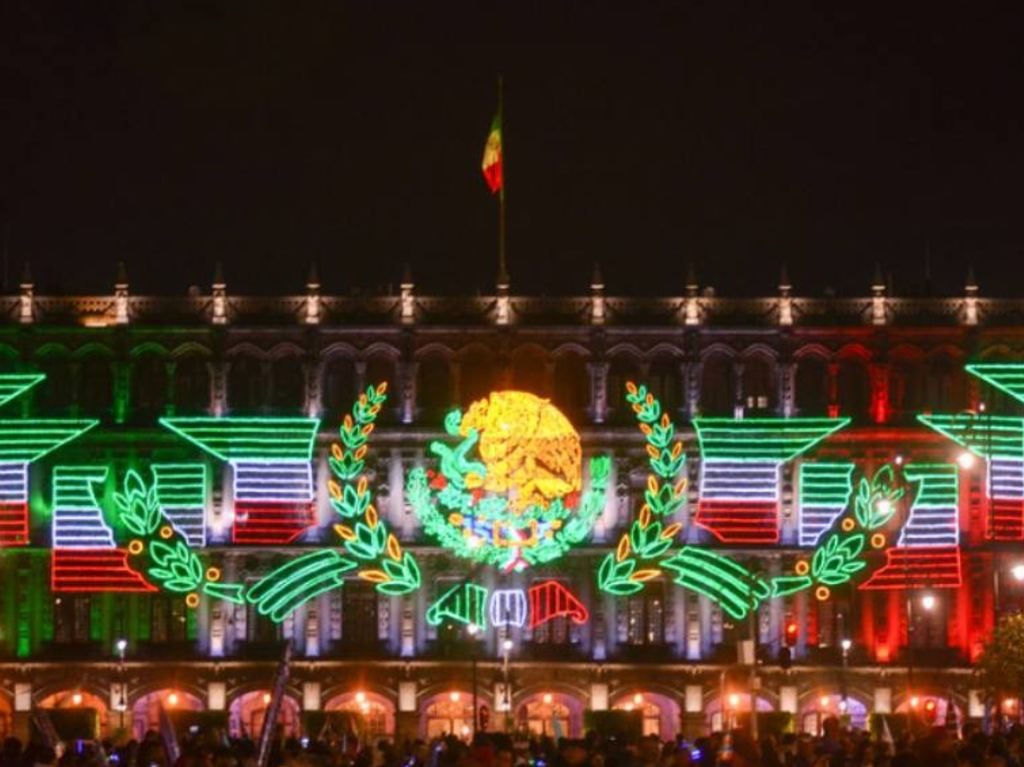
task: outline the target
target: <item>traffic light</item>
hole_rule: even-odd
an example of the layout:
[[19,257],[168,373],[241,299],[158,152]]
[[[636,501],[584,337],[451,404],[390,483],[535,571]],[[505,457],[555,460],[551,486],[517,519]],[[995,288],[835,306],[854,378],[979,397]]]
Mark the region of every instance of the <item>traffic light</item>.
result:
[[799,632],[798,622],[791,620],[786,623],[784,631],[784,637],[785,645],[790,648],[795,647],[797,643]]

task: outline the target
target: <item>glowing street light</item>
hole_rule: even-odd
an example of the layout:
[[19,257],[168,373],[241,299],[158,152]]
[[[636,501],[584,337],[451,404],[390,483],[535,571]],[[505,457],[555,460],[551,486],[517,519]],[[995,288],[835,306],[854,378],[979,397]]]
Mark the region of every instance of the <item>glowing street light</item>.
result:
[[1013,565],[1010,572],[1014,579],[1019,582],[1024,582],[1024,563],[1018,563]]
[[974,466],[975,460],[974,454],[964,449],[957,458],[957,462],[962,469],[969,470]]
[[931,594],[925,594],[921,599],[921,605],[925,610],[930,611],[934,609],[936,605],[936,597]]

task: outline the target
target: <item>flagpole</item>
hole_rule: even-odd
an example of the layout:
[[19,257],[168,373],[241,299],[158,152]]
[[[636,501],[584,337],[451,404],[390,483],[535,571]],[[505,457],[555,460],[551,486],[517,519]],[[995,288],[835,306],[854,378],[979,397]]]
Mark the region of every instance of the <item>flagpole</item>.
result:
[[506,286],[509,282],[506,254],[506,199],[505,192],[507,181],[507,164],[505,160],[505,131],[503,115],[503,78],[500,74],[497,81],[498,91],[498,121],[501,133],[501,166],[502,180],[499,189],[499,200],[498,255],[499,259],[498,270],[498,284]]

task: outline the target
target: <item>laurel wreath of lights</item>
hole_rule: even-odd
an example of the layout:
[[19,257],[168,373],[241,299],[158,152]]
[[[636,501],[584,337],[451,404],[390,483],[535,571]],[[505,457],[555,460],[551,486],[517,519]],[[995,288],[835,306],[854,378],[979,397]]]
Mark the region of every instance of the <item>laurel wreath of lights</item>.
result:
[[[469,476],[486,477],[487,466],[471,457],[481,436],[475,428],[469,428],[464,437],[460,432],[463,411],[456,409],[446,415],[444,423],[446,433],[458,441],[451,445],[436,440],[429,448],[439,459],[437,472],[418,467],[411,472],[407,483],[406,496],[427,533],[458,556],[511,571],[552,561],[561,557],[573,546],[584,541],[603,509],[610,472],[610,459],[606,456],[595,456],[590,461],[590,487],[583,493],[554,499],[546,505],[533,503],[517,514],[511,511],[508,498],[503,495],[488,495],[479,487],[470,487]],[[516,536],[527,533],[536,540],[532,545],[516,545],[516,539],[502,539],[501,528]]]
[[869,478],[861,476],[852,503],[838,518],[809,558],[799,558],[792,573],[766,578],[732,558],[700,546],[684,545],[674,548],[682,523],[663,524],[658,518],[669,515],[681,507],[685,499],[686,480],[674,480],[685,462],[681,440],[675,438],[675,425],[645,386],[628,382],[625,397],[645,438],[650,469],[643,503],[636,520],[621,537],[614,553],[607,554],[598,570],[598,587],[613,595],[628,595],[642,591],[646,582],[661,576],[666,569],[675,572],[675,583],[708,597],[734,619],[741,619],[766,599],[786,596],[813,588],[816,599],[827,600],[833,587],[846,583],[869,565],[865,555],[868,550],[885,548],[888,537],[882,530],[897,516],[898,502],[906,495],[907,486],[898,486],[892,465],[884,465]]
[[121,491],[113,494],[114,507],[121,525],[131,536],[127,546],[129,566],[144,574],[162,590],[185,595],[186,604],[191,608],[199,605],[200,593],[235,603],[242,603],[243,585],[220,583],[221,573],[217,567],[204,567],[202,560],[189,545],[185,537],[164,513],[158,501],[155,482],[147,486],[141,475],[132,469],[125,475]]

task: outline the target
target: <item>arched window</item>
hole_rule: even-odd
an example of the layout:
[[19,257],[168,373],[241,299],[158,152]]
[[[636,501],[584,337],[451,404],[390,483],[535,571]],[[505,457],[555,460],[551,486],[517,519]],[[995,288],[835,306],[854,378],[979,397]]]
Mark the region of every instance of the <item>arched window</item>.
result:
[[922,409],[933,412],[952,412],[967,408],[967,389],[962,364],[948,355],[935,355],[928,360],[928,372],[925,378],[925,394]]
[[151,422],[164,414],[168,385],[166,360],[155,354],[146,354],[134,359],[131,371],[131,406],[136,420],[143,423]]
[[51,415],[64,414],[69,410],[72,400],[72,388],[71,365],[68,357],[54,355],[40,358],[36,366],[37,370],[46,375],[46,379],[35,387],[32,391],[36,410],[42,413]]
[[273,410],[281,414],[293,414],[301,409],[305,403],[305,376],[302,361],[298,356],[292,355],[275,359],[271,367],[271,395],[270,399]]
[[462,357],[460,361],[459,397],[461,406],[465,409],[473,402],[489,395],[496,387],[498,378],[494,356],[486,351],[478,349],[474,349]]
[[751,413],[770,411],[775,406],[776,390],[773,365],[769,360],[762,356],[751,356],[743,360],[742,384],[745,410]]
[[417,384],[416,397],[421,421],[428,423],[439,423],[445,414],[456,405],[453,394],[449,362],[444,356],[434,353],[420,359],[417,368]]
[[174,405],[176,414],[185,415],[203,414],[208,411],[210,404],[210,380],[207,359],[195,354],[177,359],[175,366],[174,379]]
[[893,361],[891,372],[890,395],[893,409],[905,419],[911,418],[921,411],[924,403],[925,389],[924,362],[919,359],[902,358]]
[[259,411],[265,402],[264,391],[263,368],[261,361],[252,357],[238,356],[231,359],[228,379],[228,404],[231,411],[237,414],[245,414]]
[[865,362],[857,358],[847,358],[840,363],[839,372],[838,388],[840,411],[840,415],[851,417],[856,420],[862,420],[867,416],[870,397],[870,384]]
[[631,422],[633,414],[631,407],[625,401],[627,382],[644,383],[641,379],[640,360],[632,354],[623,353],[615,356],[610,362],[607,385],[607,402],[610,416],[609,423],[626,424]]
[[572,421],[581,420],[589,402],[589,375],[583,355],[572,351],[558,356],[555,361],[553,389],[553,401]]
[[806,356],[799,360],[796,367],[795,396],[797,409],[800,415],[809,416],[822,416],[826,414],[828,406],[828,382],[827,363],[819,356]]
[[461,738],[466,739],[472,734],[473,715],[472,696],[466,693],[458,692],[452,692],[446,697],[440,697],[426,707],[424,714],[426,731],[425,736],[429,740],[450,735]]
[[681,384],[680,364],[678,358],[665,354],[657,356],[651,363],[646,378],[646,382],[650,390],[661,403],[664,412],[673,417],[678,411],[681,403]]
[[328,359],[324,367],[322,387],[322,399],[325,417],[330,419],[337,420],[351,407],[356,393],[356,372],[354,359],[345,356],[337,355]]
[[529,392],[546,398],[550,393],[550,383],[548,379],[547,362],[547,357],[542,350],[530,347],[519,349],[512,355],[511,389]]
[[732,416],[734,405],[734,376],[732,360],[723,354],[714,354],[704,359],[702,367],[700,401],[700,411],[702,415],[711,416]]
[[105,357],[91,356],[82,361],[79,373],[79,404],[82,415],[97,418],[109,417],[113,401],[113,376],[111,360]]

